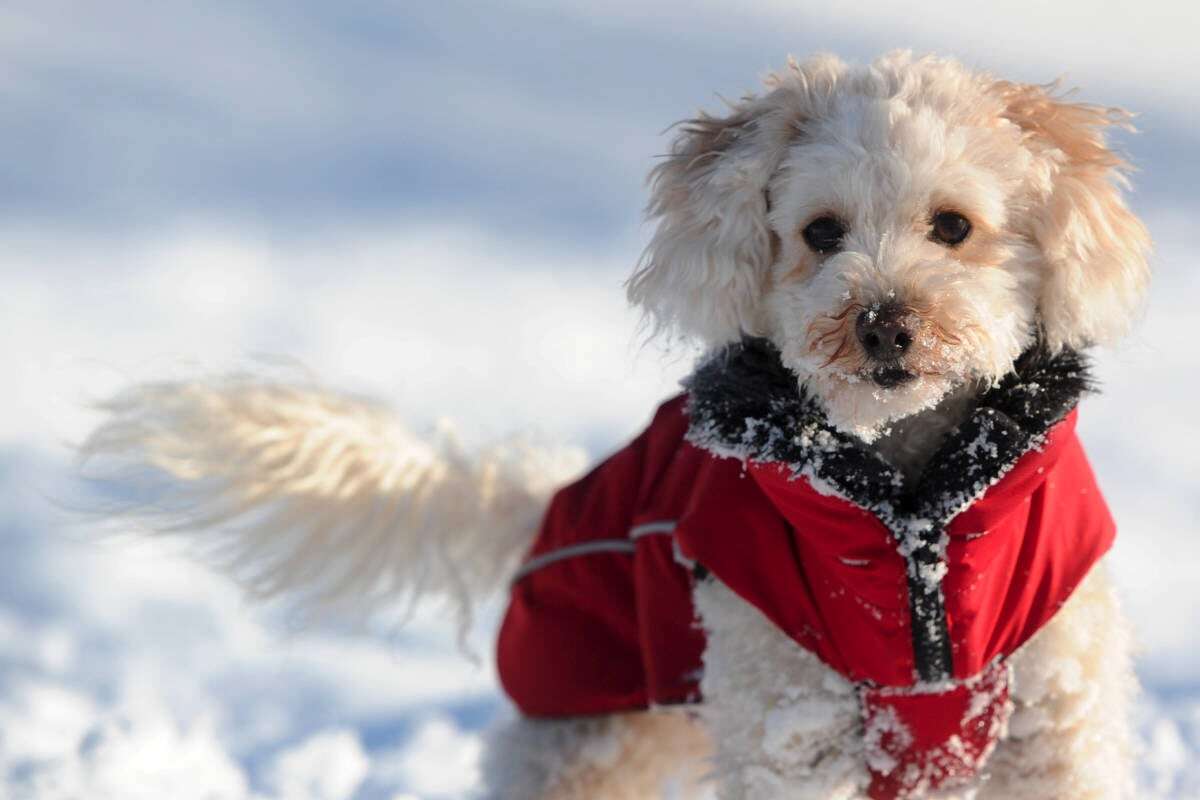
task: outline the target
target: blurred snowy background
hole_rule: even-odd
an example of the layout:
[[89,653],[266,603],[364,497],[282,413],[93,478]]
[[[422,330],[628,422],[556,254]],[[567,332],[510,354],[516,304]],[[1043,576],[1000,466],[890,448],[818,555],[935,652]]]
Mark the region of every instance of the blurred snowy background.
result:
[[333,385],[384,397],[419,429],[449,416],[475,441],[530,428],[604,453],[640,426],[688,364],[639,347],[619,288],[644,242],[642,176],[666,146],[667,124],[755,86],[763,71],[822,48],[859,61],[896,46],[939,50],[1015,79],[1042,82],[1065,73],[1086,99],[1138,109],[1142,134],[1121,141],[1141,169],[1133,202],[1158,239],[1157,280],[1146,321],[1132,341],[1099,361],[1106,391],[1086,402],[1081,430],[1122,529],[1114,563],[1141,645],[1144,798],[1200,798],[1200,464],[1196,330],[1200,146],[1200,15],[1195,4],[1141,2],[1122,12],[1078,0],[992,4],[796,3],[486,2],[97,3],[23,0],[0,7],[0,621],[0,798],[384,800],[461,798],[474,777],[481,729],[504,708],[486,660],[492,630],[484,623],[473,638],[486,663],[478,669],[456,654],[448,626],[433,609],[401,632],[358,633],[335,626],[297,632],[281,616],[246,607],[230,586],[158,542],[104,539],[69,525],[47,499],[72,496],[69,447],[94,421],[84,404],[132,380],[176,372],[184,362],[223,370],[258,354],[295,356]]

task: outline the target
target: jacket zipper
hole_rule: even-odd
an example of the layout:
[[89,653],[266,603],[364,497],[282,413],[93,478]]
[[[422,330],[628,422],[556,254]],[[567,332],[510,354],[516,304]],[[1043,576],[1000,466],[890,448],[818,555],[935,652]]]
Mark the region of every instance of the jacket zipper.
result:
[[942,527],[935,526],[921,534],[920,543],[906,559],[906,566],[910,613],[910,623],[916,673],[921,682],[937,682],[950,679],[953,675],[953,667],[949,633],[941,580],[933,581],[926,576],[937,568],[941,559],[935,545],[942,535]]

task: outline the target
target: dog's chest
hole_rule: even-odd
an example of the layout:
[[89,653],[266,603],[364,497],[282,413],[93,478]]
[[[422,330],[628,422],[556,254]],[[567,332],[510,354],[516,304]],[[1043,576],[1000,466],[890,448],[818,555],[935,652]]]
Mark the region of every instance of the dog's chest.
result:
[[936,407],[893,423],[871,446],[885,461],[899,470],[904,477],[906,486],[915,486],[922,472],[948,434],[968,417],[976,394],[971,385],[967,384],[945,397]]

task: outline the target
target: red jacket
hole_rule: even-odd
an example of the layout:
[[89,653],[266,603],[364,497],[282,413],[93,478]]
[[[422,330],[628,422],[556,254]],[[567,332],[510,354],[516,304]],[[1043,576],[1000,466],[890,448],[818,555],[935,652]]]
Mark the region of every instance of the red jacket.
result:
[[[791,376],[779,377],[772,351],[752,352],[750,343],[739,359],[706,363],[690,381],[689,393],[664,403],[648,428],[630,444],[554,497],[528,559],[513,584],[511,603],[499,637],[499,672],[504,688],[524,713],[536,716],[587,715],[697,700],[704,635],[696,624],[691,595],[699,566],[761,611],[787,635],[861,688],[866,734],[887,757],[870,759],[873,798],[901,797],[974,774],[1001,734],[1007,715],[1007,671],[999,665],[1048,621],[1112,542],[1115,530],[1075,431],[1074,402],[1087,379],[1077,355],[1026,361],[1022,374],[988,394],[932,462],[918,491],[904,490],[895,472],[857,443],[827,426],[813,403],[796,394]],[[908,735],[871,726],[899,715]],[[989,703],[970,703],[978,692],[988,693]],[[966,745],[944,749],[953,735]]]

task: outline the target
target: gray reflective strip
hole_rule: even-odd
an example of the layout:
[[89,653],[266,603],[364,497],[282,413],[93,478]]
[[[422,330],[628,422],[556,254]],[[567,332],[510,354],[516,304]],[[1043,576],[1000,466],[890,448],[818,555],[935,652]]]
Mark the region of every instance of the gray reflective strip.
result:
[[513,578],[514,582],[518,581],[529,574],[558,561],[573,557],[603,552],[611,552],[634,553],[635,547],[632,541],[612,539],[586,542],[561,548],[530,559],[517,572]]
[[665,534],[672,533],[675,529],[677,524],[675,520],[662,520],[637,525],[632,528],[629,533],[630,538],[635,540],[643,536],[655,534]]
[[637,525],[629,530],[629,540],[621,539],[597,540],[569,546],[545,553],[531,559],[519,568],[511,581],[516,582],[530,574],[549,565],[568,558],[602,552],[634,553],[635,549],[634,541],[647,535],[672,533],[676,527],[676,520],[662,520]]

